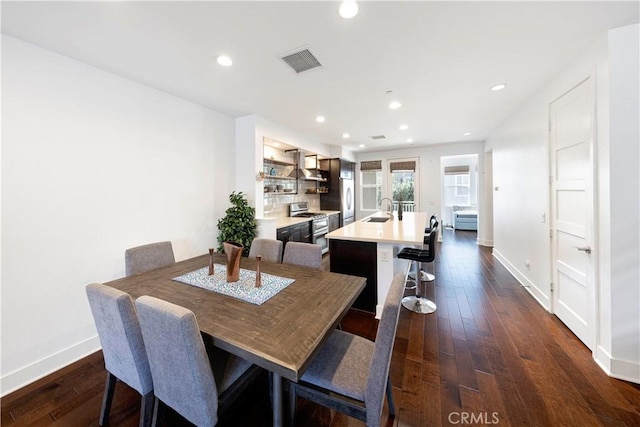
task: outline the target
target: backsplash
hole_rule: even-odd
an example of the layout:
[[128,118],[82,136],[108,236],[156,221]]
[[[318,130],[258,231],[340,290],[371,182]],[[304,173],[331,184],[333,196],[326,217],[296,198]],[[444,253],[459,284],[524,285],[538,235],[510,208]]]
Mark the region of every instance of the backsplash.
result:
[[264,216],[268,218],[280,218],[289,216],[289,204],[297,202],[308,202],[309,207],[309,211],[316,211],[320,210],[320,196],[316,194],[305,194],[305,188],[299,188],[300,194],[288,194],[284,193],[278,194],[271,194],[263,197],[264,201]]

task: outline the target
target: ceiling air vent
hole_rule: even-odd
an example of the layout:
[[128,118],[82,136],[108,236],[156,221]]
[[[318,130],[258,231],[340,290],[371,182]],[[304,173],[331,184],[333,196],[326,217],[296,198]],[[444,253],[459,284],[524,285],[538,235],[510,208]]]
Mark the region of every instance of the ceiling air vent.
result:
[[374,135],[376,136],[371,136],[371,139],[376,140],[382,140],[387,138],[383,135]]
[[300,73],[306,71],[322,66],[317,59],[308,49],[304,49],[287,55],[281,58],[284,62],[288,64],[296,73]]

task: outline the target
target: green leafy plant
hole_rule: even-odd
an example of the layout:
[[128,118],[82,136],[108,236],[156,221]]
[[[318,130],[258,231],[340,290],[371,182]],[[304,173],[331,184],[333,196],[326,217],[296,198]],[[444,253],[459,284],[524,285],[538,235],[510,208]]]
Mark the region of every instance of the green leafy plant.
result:
[[409,180],[401,180],[393,182],[393,199],[400,202],[403,201],[409,201],[414,200],[414,185],[413,181]]
[[243,256],[248,257],[250,247],[256,233],[255,209],[249,205],[247,200],[242,192],[233,192],[229,197],[232,206],[225,211],[226,215],[218,221],[218,252],[224,252],[223,243],[227,241],[232,241],[240,243],[244,246]]

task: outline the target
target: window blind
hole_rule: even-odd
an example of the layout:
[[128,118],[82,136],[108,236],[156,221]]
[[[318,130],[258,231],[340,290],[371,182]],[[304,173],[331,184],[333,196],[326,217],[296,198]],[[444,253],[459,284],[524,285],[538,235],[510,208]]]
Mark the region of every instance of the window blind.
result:
[[363,171],[381,171],[382,169],[382,162],[381,160],[378,160],[374,161],[365,161],[361,162],[360,166],[360,170]]
[[469,174],[469,167],[468,165],[465,165],[461,166],[446,166],[444,169],[444,174],[447,175]]
[[416,162],[414,161],[403,161],[401,162],[391,162],[390,165],[390,170],[391,172],[400,171],[414,171],[415,173],[416,166]]

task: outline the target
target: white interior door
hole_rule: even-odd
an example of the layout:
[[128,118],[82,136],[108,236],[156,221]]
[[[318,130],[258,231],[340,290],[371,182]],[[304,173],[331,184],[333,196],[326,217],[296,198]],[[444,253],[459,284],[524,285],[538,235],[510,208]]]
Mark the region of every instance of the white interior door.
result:
[[593,191],[593,144],[594,100],[592,79],[589,78],[555,101],[550,106],[550,139],[551,201],[552,226],[551,238],[553,279],[552,290],[553,311],[587,347],[593,350],[595,343],[595,294],[593,253],[593,214],[594,210]]

